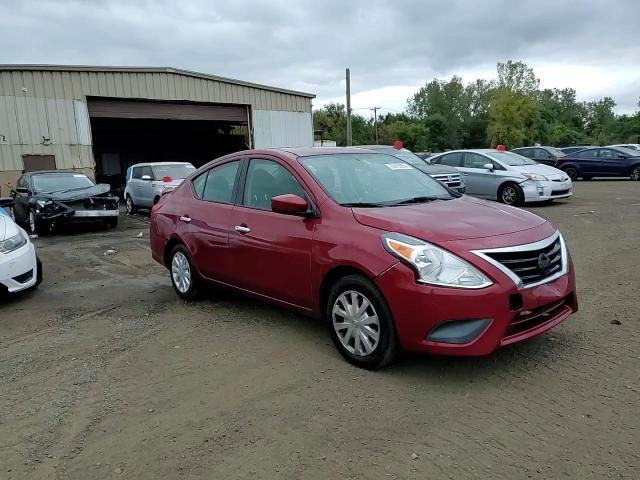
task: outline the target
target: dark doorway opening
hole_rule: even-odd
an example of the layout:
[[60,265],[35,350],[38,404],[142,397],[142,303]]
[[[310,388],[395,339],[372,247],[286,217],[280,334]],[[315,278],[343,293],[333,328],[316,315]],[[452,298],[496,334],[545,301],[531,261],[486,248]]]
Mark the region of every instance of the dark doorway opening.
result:
[[91,125],[94,156],[96,163],[96,180],[100,183],[109,183],[115,192],[124,190],[126,170],[131,165],[144,162],[161,162],[172,161],[189,162],[198,167],[218,157],[237,151],[249,148],[250,143],[247,122],[206,120],[185,120],[91,117]]

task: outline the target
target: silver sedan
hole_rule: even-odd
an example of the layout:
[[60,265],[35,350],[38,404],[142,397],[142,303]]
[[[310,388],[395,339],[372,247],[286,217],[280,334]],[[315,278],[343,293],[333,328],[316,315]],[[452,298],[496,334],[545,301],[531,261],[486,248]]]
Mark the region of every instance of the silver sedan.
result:
[[447,165],[459,168],[466,183],[466,194],[499,201],[506,204],[513,205],[523,204],[527,202],[539,202],[570,197],[573,193],[573,186],[569,177],[563,171],[547,165],[539,164],[534,161],[511,152],[488,149],[477,149],[473,150],[457,150],[443,153],[429,158],[432,164],[438,164]]

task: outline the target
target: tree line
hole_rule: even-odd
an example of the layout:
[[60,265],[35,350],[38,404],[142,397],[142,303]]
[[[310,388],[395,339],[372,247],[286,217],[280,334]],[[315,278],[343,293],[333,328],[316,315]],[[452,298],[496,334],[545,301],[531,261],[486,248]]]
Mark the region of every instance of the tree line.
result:
[[[533,69],[522,62],[497,63],[497,77],[491,80],[478,79],[465,85],[460,77],[455,76],[449,80],[434,79],[423,86],[410,98],[404,112],[383,114],[378,119],[379,144],[391,144],[396,140],[401,140],[407,148],[416,151],[442,151],[448,149],[494,147],[501,143],[510,148],[536,144],[559,146],[582,144],[604,145],[623,142],[640,143],[640,110],[632,115],[615,115],[615,101],[610,97],[588,102],[577,102],[575,89],[539,89],[540,82]],[[333,103],[315,111],[313,117],[316,136],[336,141],[339,146],[346,146],[346,110],[343,104]],[[354,145],[375,144],[374,121],[357,114],[352,114],[352,136]]]

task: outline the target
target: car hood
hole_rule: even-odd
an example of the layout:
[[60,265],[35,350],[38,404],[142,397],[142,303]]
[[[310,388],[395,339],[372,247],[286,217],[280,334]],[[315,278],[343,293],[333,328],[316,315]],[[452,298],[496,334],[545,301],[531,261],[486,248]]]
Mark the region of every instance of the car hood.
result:
[[511,166],[509,168],[510,170],[514,170],[522,173],[526,173],[544,175],[564,175],[564,172],[558,169],[548,165],[542,164],[531,164],[533,165]]
[[35,195],[38,198],[43,198],[50,199],[54,201],[62,201],[60,202],[78,200],[98,196],[106,196],[110,191],[110,184],[100,184],[78,190],[74,190],[66,192],[48,193],[42,193]]
[[436,243],[457,240],[480,238],[509,234],[538,227],[547,221],[525,210],[479,199],[464,196],[450,200],[381,208],[352,208],[355,219],[361,224],[387,231],[393,231]]
[[454,167],[449,166],[445,165],[433,164],[434,165],[427,164],[422,165],[414,165],[415,167],[424,172],[431,175],[436,174],[458,174],[459,170]]

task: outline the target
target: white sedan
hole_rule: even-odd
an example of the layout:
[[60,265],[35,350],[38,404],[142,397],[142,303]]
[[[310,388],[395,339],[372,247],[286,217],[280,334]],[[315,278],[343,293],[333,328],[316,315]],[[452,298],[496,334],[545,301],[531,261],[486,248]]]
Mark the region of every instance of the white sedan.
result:
[[41,281],[42,277],[41,264],[37,257],[35,249],[26,232],[16,224],[8,213],[2,207],[0,202],[0,293],[12,293],[36,287]]

